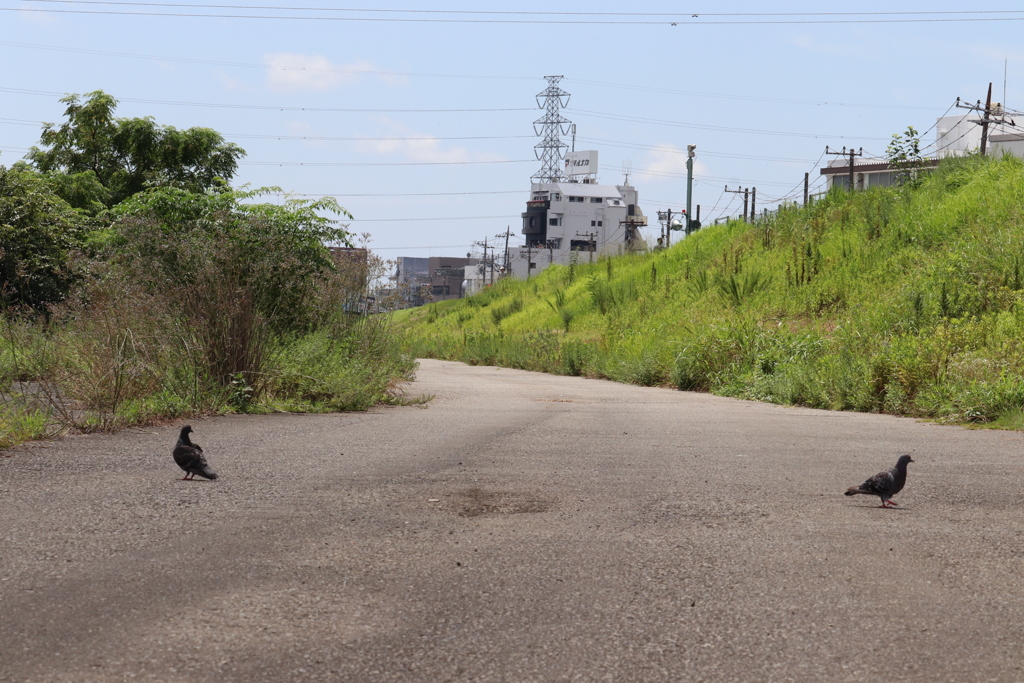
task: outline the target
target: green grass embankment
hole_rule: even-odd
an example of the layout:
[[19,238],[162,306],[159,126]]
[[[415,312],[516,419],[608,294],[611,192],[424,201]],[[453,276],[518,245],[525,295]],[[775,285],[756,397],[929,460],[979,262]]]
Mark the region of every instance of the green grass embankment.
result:
[[1019,427],[1024,393],[1024,165],[1016,158],[970,158],[947,160],[917,188],[879,188],[856,194],[834,193],[809,207],[786,209],[754,226],[738,222],[705,228],[666,251],[553,267],[528,281],[504,280],[476,296],[400,312],[396,319],[413,335],[415,352],[421,356],[702,391],[743,398],[832,409],[889,413]]

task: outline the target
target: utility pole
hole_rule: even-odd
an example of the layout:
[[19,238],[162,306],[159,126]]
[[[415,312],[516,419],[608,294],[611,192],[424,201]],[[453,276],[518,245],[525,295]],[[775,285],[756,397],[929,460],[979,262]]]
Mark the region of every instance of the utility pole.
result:
[[827,145],[825,153],[830,155],[849,156],[849,160],[848,191],[852,193],[854,190],[854,156],[863,156],[863,150],[861,147],[859,151],[855,152],[852,146],[848,151],[844,145],[842,152],[831,151]]
[[681,212],[675,212],[669,208],[664,211],[658,211],[658,219],[663,228],[663,246],[667,249],[670,245],[670,234],[672,229],[673,219],[673,215],[677,215]]
[[688,236],[691,232],[691,211],[693,175],[693,167],[696,145],[694,144],[687,144],[687,184],[686,207],[686,211],[684,227],[684,234]]
[[[483,266],[482,279],[485,286],[487,285],[488,252],[489,248],[488,239],[486,238],[481,242],[475,242],[474,244],[483,248],[483,257],[482,264]],[[493,284],[493,273],[491,279],[491,284]]]
[[989,122],[991,110],[991,104],[992,84],[990,81],[988,88],[984,114],[982,122],[982,134],[980,152],[982,156],[986,155],[987,144],[988,136]]
[[755,209],[756,202],[756,186],[752,190],[750,209],[750,222],[754,222],[756,219],[756,207]]
[[577,232],[576,235],[578,237],[586,237],[589,243],[592,248],[589,249],[590,255],[589,262],[593,263],[594,252],[596,251],[596,241],[597,233],[593,232],[587,233],[583,233]]
[[807,207],[809,196],[809,173],[805,171],[804,180],[804,194],[803,205]]
[[743,219],[745,223],[747,219],[747,209],[748,189],[741,188],[734,190],[729,190],[728,186],[725,186],[724,192],[728,193],[743,194],[744,196],[744,202]]
[[[504,237],[505,241],[505,246],[503,262],[503,273],[508,274],[510,266],[509,260],[508,245],[511,233],[510,226],[507,225],[506,232],[495,235],[495,239]],[[496,251],[496,246],[495,248],[491,251]],[[495,260],[493,257],[492,262]]]
[[[959,108],[982,112],[982,119],[973,119],[972,122],[981,125],[982,129],[980,152],[983,156],[987,152],[990,124],[1016,126],[1014,120],[1006,117],[1007,111],[1004,105],[992,106],[991,99],[992,84],[990,82],[984,108],[979,100],[976,105],[962,104],[959,97],[955,106]],[[1015,112],[1018,116],[1021,112]]]

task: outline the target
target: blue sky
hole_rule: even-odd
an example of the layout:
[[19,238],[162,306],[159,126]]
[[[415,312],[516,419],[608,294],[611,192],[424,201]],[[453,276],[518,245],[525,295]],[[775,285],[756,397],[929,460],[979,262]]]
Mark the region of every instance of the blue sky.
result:
[[63,94],[104,90],[119,99],[118,116],[153,116],[161,125],[212,127],[248,151],[234,183],[267,186],[306,196],[334,195],[353,213],[352,231],[370,234],[370,246],[384,256],[462,255],[511,226],[517,245],[522,209],[535,171],[533,121],[542,115],[534,96],[546,87],[545,75],[564,75],[561,87],[572,95],[564,115],[577,125],[576,148],[600,151],[600,182],[619,183],[628,163],[645,213],[685,206],[685,145],[698,145],[694,204],[701,204],[703,221],[740,211],[736,195],[722,193],[724,187],[757,186],[760,207],[801,193],[804,172],[819,186],[824,147],[863,146],[866,155],[883,155],[891,135],[912,125],[924,133],[959,97],[974,102],[993,81],[993,100],[1002,101],[1010,108],[1024,109],[1024,8],[1008,2],[966,9],[962,2],[652,2],[524,2],[481,5],[469,2],[333,4],[325,1],[241,0],[100,3],[0,0],[0,164],[11,165],[39,140],[40,122],[61,122]]

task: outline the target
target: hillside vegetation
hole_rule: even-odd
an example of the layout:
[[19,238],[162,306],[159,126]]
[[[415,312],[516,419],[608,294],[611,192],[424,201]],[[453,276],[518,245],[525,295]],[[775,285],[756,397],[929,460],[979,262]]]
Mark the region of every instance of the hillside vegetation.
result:
[[397,320],[410,331],[417,355],[651,385],[664,385],[749,399],[833,409],[879,412],[1017,427],[1021,421],[1024,384],[1024,163],[1013,157],[994,159],[974,157],[947,160],[916,187],[880,188],[853,194],[835,192],[808,207],[786,209],[753,225],[737,221],[703,229],[664,251],[587,262],[551,267],[529,281],[503,280],[476,296],[400,312]]

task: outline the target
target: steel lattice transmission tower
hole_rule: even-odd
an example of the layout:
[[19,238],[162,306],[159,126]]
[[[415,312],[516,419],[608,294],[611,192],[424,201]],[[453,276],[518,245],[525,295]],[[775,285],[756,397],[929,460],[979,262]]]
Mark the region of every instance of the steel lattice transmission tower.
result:
[[568,145],[560,140],[560,136],[568,133],[570,121],[561,115],[560,110],[567,106],[570,95],[557,86],[563,76],[546,76],[549,86],[536,96],[538,107],[545,110],[545,115],[534,122],[535,134],[543,138],[535,147],[535,153],[538,160],[542,161],[543,167],[530,178],[538,183],[548,183],[559,182],[563,177],[562,160]]

